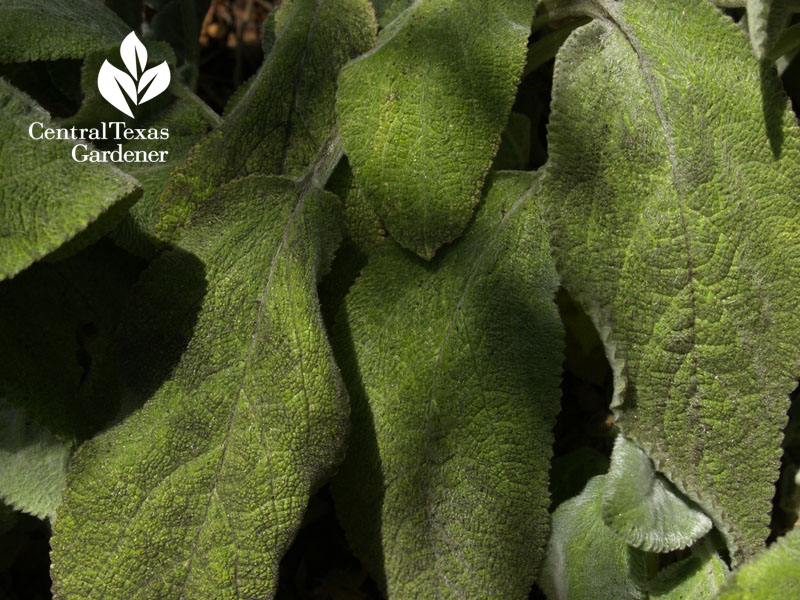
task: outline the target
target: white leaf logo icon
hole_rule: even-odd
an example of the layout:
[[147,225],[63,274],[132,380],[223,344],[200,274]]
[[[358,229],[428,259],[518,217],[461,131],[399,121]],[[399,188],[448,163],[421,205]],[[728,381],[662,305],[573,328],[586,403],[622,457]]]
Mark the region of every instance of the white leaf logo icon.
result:
[[121,43],[120,50],[122,60],[129,74],[115,67],[106,60],[100,68],[97,81],[98,89],[103,97],[113,106],[128,116],[134,118],[130,107],[125,97],[124,92],[135,106],[143,103],[157,96],[167,89],[170,82],[171,76],[169,67],[165,61],[145,71],[147,60],[147,49],[132,31]]

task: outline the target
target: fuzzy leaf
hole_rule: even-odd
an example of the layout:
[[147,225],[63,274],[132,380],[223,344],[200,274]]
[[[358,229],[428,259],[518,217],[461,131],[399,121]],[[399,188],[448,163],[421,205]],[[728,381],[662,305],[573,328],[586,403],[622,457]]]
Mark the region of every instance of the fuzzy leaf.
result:
[[553,427],[558,409],[563,333],[553,299],[557,282],[543,225],[530,192],[531,174],[499,174],[466,235],[429,265],[393,242],[375,253],[346,300],[338,340],[353,341],[346,363],[353,405],[353,432],[346,460],[334,485],[340,519],[358,551],[392,598],[526,598],[547,538],[548,472]]
[[470,221],[509,114],[524,63],[535,3],[529,0],[498,0],[488,3],[476,0],[432,0],[415,3],[381,32],[376,48],[344,68],[339,79],[337,106],[344,147],[357,179],[393,238],[426,259],[430,259],[441,245],[458,237]]
[[[169,138],[158,142],[158,149],[168,151],[167,161],[163,163],[132,163],[126,166],[127,172],[139,181],[143,189],[142,198],[131,209],[128,215],[113,233],[113,239],[121,247],[135,254],[148,258],[153,257],[156,251],[157,243],[155,230],[159,213],[159,197],[166,184],[173,169],[182,163],[191,149],[207,132],[209,127],[203,117],[203,112],[194,105],[181,100],[177,100],[146,126],[158,128],[168,128]],[[154,142],[132,140],[123,145],[123,150],[152,150]]]
[[113,44],[119,44],[128,32],[130,28],[100,0],[4,0],[0,5],[0,62],[19,62],[65,58],[82,58],[93,50]]
[[747,24],[753,51],[757,59],[764,59],[774,45],[787,21],[789,15],[786,0],[747,0]]
[[0,163],[4,166],[0,178],[0,280],[11,277],[83,232],[93,223],[104,230],[92,226],[92,234],[99,234],[113,227],[117,222],[97,221],[101,215],[119,215],[138,199],[141,190],[135,180],[112,166],[74,162],[71,156],[71,142],[62,140],[36,140],[29,138],[29,128],[33,122],[41,122],[45,128],[51,126],[48,114],[28,97],[0,78],[0,135],[4,141],[0,150]]
[[552,532],[540,575],[537,582],[550,600],[644,600],[646,584],[645,579],[645,553],[629,546],[602,522],[601,511],[604,476],[598,476],[591,479],[579,496],[569,500],[558,507],[552,517]]
[[795,117],[773,71],[760,69],[741,30],[708,2],[693,0],[679,3],[635,0],[620,3],[602,1],[608,16],[575,31],[559,53],[556,65],[549,133],[550,159],[542,185],[558,266],[568,293],[582,302],[604,339],[615,377],[614,407],[622,432],[644,449],[659,470],[703,508],[727,538],[734,563],[764,547],[790,393],[797,384],[800,326],[794,291],[800,288],[800,202],[800,137]]
[[618,435],[612,455],[610,467],[605,480],[602,507],[603,522],[629,544],[639,549],[651,552],[669,552],[688,547],[711,530],[712,526],[711,520],[698,509],[687,504],[661,475],[656,473],[650,460],[642,450],[622,435]]
[[728,577],[729,571],[726,565],[716,552],[711,551],[707,542],[693,547],[691,556],[667,567],[658,573],[656,577],[649,584],[650,600],[712,600]]
[[[131,321],[141,336],[162,334],[154,328],[169,320],[189,338],[178,364],[167,373],[159,363],[162,346],[141,346],[139,372],[162,377],[136,383],[157,388],[149,402],[121,424],[83,445],[73,457],[64,503],[59,509],[52,542],[54,594],[59,599],[151,599],[270,598],[276,588],[279,561],[299,527],[309,496],[341,456],[347,428],[347,398],[325,337],[315,291],[318,274],[328,263],[339,237],[337,200],[331,194],[279,177],[250,176],[223,187],[196,214],[179,248],[163,253],[145,273],[138,291],[143,300]],[[159,299],[179,296],[183,304],[162,315]],[[204,280],[190,287],[184,285],[191,270],[204,272]]]
[[794,529],[774,543],[762,553],[741,567],[734,573],[718,596],[716,600],[781,600],[800,597],[800,529]]
[[174,171],[162,195],[162,221],[159,225],[160,236],[173,240],[192,212],[216,187],[241,175],[258,173],[294,176],[301,175],[334,134],[334,105],[337,74],[340,68],[351,58],[367,50],[373,44],[375,32],[374,18],[368,0],[293,0],[283,3],[280,11],[283,16],[274,46],[245,95],[236,105],[221,127],[198,144],[185,163]]
[[405,10],[414,3],[414,0],[372,0],[373,5],[376,17],[381,26],[385,27],[401,14]]
[[26,418],[20,410],[4,400],[0,399],[0,481],[0,498],[18,510],[26,512],[40,518],[53,518],[57,507],[60,503],[65,482],[66,464],[71,450],[69,445],[59,440],[44,428]]

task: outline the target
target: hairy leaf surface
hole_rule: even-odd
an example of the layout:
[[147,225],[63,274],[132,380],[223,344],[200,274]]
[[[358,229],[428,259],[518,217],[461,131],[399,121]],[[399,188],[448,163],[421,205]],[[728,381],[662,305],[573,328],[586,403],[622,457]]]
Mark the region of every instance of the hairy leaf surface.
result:
[[729,571],[724,561],[710,548],[708,542],[703,542],[692,548],[692,555],[663,569],[649,584],[650,600],[712,600],[728,577]]
[[22,411],[0,398],[0,473],[0,498],[16,509],[33,515],[40,518],[53,518],[60,502],[65,483],[66,465],[71,449],[69,445],[58,439],[44,428],[26,418]]
[[334,135],[336,78],[339,70],[347,61],[368,49],[374,41],[376,23],[368,0],[292,0],[283,4],[275,44],[249,88],[219,129],[200,142],[190,154],[185,164],[175,169],[162,195],[162,221],[159,225],[160,235],[167,239],[176,237],[175,230],[185,224],[192,211],[218,186],[235,178],[249,174],[301,175]]
[[735,562],[759,550],[766,538],[790,390],[796,386],[800,324],[794,293],[800,285],[800,202],[800,137],[794,116],[773,72],[760,69],[741,30],[709,3],[694,0],[680,3],[631,0],[623,3],[601,2],[608,15],[574,32],[557,57],[549,135],[550,159],[542,185],[552,226],[554,249],[567,291],[583,303],[604,338],[615,375],[615,404],[622,431],[648,452],[656,467],[699,504],[726,536]]
[[4,0],[0,5],[0,62],[20,62],[36,60],[51,60],[61,58],[82,58],[92,50],[121,42],[130,29],[117,15],[100,0]]
[[654,471],[652,463],[643,451],[622,435],[618,435],[612,455],[610,468],[605,479],[602,507],[602,516],[605,524],[632,546],[651,552],[671,552],[691,545],[711,530],[711,520],[697,508],[689,505],[671,488],[670,484]]
[[[169,129],[169,139],[158,142],[157,150],[166,150],[170,153],[165,163],[132,163],[128,165],[127,172],[139,181],[143,189],[142,199],[131,208],[129,215],[114,232],[113,236],[116,243],[133,253],[149,258],[154,254],[157,246],[156,231],[160,208],[159,197],[167,183],[172,170],[181,164],[193,146],[207,133],[209,126],[203,116],[203,112],[194,105],[179,99],[170,106],[153,122],[146,125],[158,128],[165,127]],[[152,150],[154,146],[152,141],[132,140],[123,145],[123,150]]]
[[[0,78],[0,135],[3,141],[0,147],[0,164],[4,165],[0,179],[0,280],[11,277],[83,232],[93,223],[102,228],[92,233],[99,234],[111,229],[118,220],[98,220],[104,213],[122,217],[122,212],[138,199],[141,191],[136,180],[110,165],[74,162],[71,157],[71,142],[62,140],[36,140],[29,138],[29,128],[33,122],[41,122],[45,128],[51,126],[48,114],[27,96]],[[36,136],[42,133],[37,127]]]
[[532,174],[499,174],[465,237],[428,264],[393,243],[376,252],[346,299],[339,325],[339,341],[353,346],[344,350],[353,405],[353,431],[347,458],[336,481],[335,491],[340,518],[356,549],[393,598],[526,598],[542,554],[548,531],[548,461],[558,403],[563,334],[553,299],[557,283],[543,224],[531,192]]
[[789,598],[800,597],[800,529],[795,528],[783,537],[774,542],[769,548],[736,571],[718,596],[718,600],[783,600]]
[[524,63],[535,3],[529,0],[498,0],[488,3],[475,0],[432,0],[415,2],[381,33],[376,48],[341,70],[337,104],[344,147],[356,177],[395,241],[429,260],[441,245],[458,237],[470,221],[509,114]]
[[755,56],[759,59],[764,59],[776,41],[789,16],[786,0],[747,0],[747,22],[751,43]]
[[[141,311],[132,316],[131,329],[147,340],[162,334],[152,329],[170,322],[189,339],[177,365],[165,374],[158,345],[140,346],[139,386],[156,388],[152,397],[142,409],[117,426],[80,447],[72,463],[64,503],[59,509],[53,540],[53,578],[56,599],[149,599],[270,598],[275,590],[279,560],[298,528],[310,494],[341,456],[347,428],[347,398],[327,343],[314,288],[340,237],[335,196],[280,177],[251,176],[221,187],[195,215],[179,248],[163,253],[144,274],[139,290]],[[185,287],[190,270],[203,272],[202,281]],[[183,304],[161,306],[159,300],[178,296]]]
[[646,585],[645,553],[629,546],[602,522],[601,510],[602,499],[605,476],[598,476],[591,479],[579,496],[565,502],[557,508],[552,517],[552,532],[540,575],[537,582],[550,600],[644,600]]

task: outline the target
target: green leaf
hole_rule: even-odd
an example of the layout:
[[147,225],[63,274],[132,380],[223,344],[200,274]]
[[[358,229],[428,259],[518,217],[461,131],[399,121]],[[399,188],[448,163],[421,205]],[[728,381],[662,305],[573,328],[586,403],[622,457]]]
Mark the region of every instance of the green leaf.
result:
[[789,14],[785,0],[747,0],[747,21],[751,44],[756,58],[765,59],[786,24]]
[[790,598],[800,597],[800,529],[794,529],[771,545],[763,552],[747,563],[743,565],[734,573],[718,596],[716,600],[782,600]]
[[605,476],[598,476],[591,479],[581,494],[559,506],[552,516],[552,532],[544,561],[537,582],[550,600],[645,600],[646,574],[645,553],[629,546],[603,523],[601,516],[602,495]]
[[62,440],[69,442],[88,438],[113,418],[117,408],[117,397],[105,383],[104,362],[108,357],[112,336],[119,320],[119,314],[143,265],[107,241],[86,249],[69,259],[53,264],[43,262],[35,265],[10,281],[0,282],[0,314],[14,317],[0,319],[0,396],[21,410],[34,421]]
[[121,218],[122,214],[139,196],[140,188],[135,180],[112,166],[76,162],[72,160],[70,142],[63,140],[36,140],[29,138],[29,128],[33,122],[41,122],[45,128],[51,126],[48,114],[28,97],[0,79],[0,135],[4,141],[0,153],[0,162],[3,166],[3,173],[0,177],[0,281],[13,276],[87,229],[95,221],[91,234],[97,235],[111,229],[117,223],[111,219],[98,222],[98,218],[113,207],[115,217]]
[[93,50],[121,42],[130,29],[119,17],[100,0],[4,0],[0,6],[0,62],[19,62],[65,58],[82,58]]
[[373,5],[376,17],[381,27],[385,27],[401,14],[405,10],[413,4],[415,0],[372,0]]
[[[740,28],[708,3],[697,0],[679,3],[630,0],[623,3],[602,2],[609,16],[575,31],[557,56],[549,134],[550,159],[542,185],[558,265],[566,290],[583,304],[603,337],[615,376],[614,407],[622,432],[644,449],[658,470],[705,510],[725,536],[735,563],[764,547],[790,393],[797,384],[800,323],[794,295],[800,284],[800,254],[797,191],[800,187],[800,137],[795,117],[773,71],[760,69]],[[708,55],[718,56],[711,69]]]
[[429,264],[393,243],[376,252],[347,297],[338,332],[339,343],[353,345],[342,349],[353,405],[353,425],[347,458],[333,484],[339,517],[355,548],[392,598],[526,598],[542,555],[548,531],[548,471],[554,422],[558,409],[563,333],[553,299],[557,282],[543,225],[530,192],[532,174],[498,174],[474,222],[463,238]]
[[[156,232],[160,208],[159,196],[167,184],[171,172],[184,161],[189,152],[202,137],[207,134],[209,127],[202,110],[194,104],[178,99],[152,121],[145,125],[159,129],[166,127],[169,131],[169,139],[157,142],[157,149],[169,151],[168,160],[163,163],[132,163],[127,166],[127,172],[139,181],[143,189],[142,198],[131,209],[128,215],[113,233],[113,239],[121,247],[137,255],[147,258],[153,257],[158,247]],[[132,140],[123,145],[123,150],[153,150],[155,142]]]
[[717,553],[712,551],[707,541],[692,548],[691,556],[662,570],[649,584],[650,600],[712,600],[720,588],[724,584],[729,573],[727,566]]
[[40,518],[54,519],[56,508],[60,503],[65,481],[66,466],[71,450],[70,446],[59,440],[44,428],[26,418],[20,410],[4,400],[0,399],[0,491],[0,498],[18,510],[26,512]]
[[[52,541],[54,596],[63,599],[152,599],[270,598],[276,589],[279,561],[299,527],[309,497],[343,453],[348,414],[346,394],[328,346],[316,297],[317,278],[328,264],[340,236],[338,202],[332,194],[280,177],[250,176],[221,187],[195,215],[178,248],[163,253],[144,274],[138,292],[141,299],[129,325],[140,330],[141,340],[157,339],[161,323],[170,322],[189,339],[171,341],[186,347],[177,364],[166,373],[160,363],[164,345],[139,346],[139,385],[156,389],[145,406],[115,427],[80,447],[72,461],[64,503],[59,509]],[[180,296],[182,306],[161,306],[159,299]],[[192,269],[205,273],[199,284],[186,275]]]
[[618,435],[612,452],[610,468],[605,479],[602,507],[603,522],[631,546],[650,552],[670,552],[690,546],[711,530],[712,526],[711,520],[698,509],[686,503],[663,477],[655,472],[651,461],[641,449],[622,435]]
[[279,11],[283,14],[274,46],[249,89],[220,127],[196,146],[185,163],[173,172],[161,198],[162,217],[158,232],[165,239],[175,239],[191,213],[216,187],[241,175],[258,173],[294,176],[302,175],[317,155],[335,136],[335,117],[334,110],[336,79],[339,69],[351,58],[367,50],[374,42],[375,24],[368,0],[292,0],[284,3]]
[[429,260],[441,245],[458,237],[470,221],[509,114],[524,63],[535,3],[529,0],[498,0],[488,3],[476,0],[433,0],[415,3],[380,34],[377,47],[341,70],[337,103],[344,147],[358,181],[394,240]]
[[[582,446],[567,454],[553,457],[551,461],[550,481],[551,506],[557,506],[580,493],[591,478],[598,475],[604,475],[609,469],[609,458],[594,448]],[[565,360],[565,371],[568,371],[567,361]]]
[[353,175],[346,157],[341,160],[332,174],[328,183],[327,188],[338,196],[342,201],[345,214],[346,235],[353,243],[361,254],[366,257],[386,243],[387,239],[382,223]]

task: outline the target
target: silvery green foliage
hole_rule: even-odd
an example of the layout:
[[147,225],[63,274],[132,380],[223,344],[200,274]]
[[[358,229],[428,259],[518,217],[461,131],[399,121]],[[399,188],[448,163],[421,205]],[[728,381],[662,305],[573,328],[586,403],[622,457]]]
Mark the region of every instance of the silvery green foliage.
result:
[[[264,26],[264,63],[218,116],[190,90],[197,21],[206,2],[150,1],[158,17],[145,24],[139,1],[0,1],[0,61],[11,79],[40,59],[48,76],[81,60],[82,106],[63,123],[91,127],[121,116],[96,87],[107,57],[119,57],[130,81],[106,67],[137,126],[168,129],[169,162],[125,167],[72,162],[63,139],[37,143],[27,135],[32,122],[55,122],[29,95],[0,79],[0,430],[0,495],[4,503],[53,521],[52,580],[56,600],[274,598],[282,559],[300,530],[312,496],[330,480],[338,517],[356,553],[389,598],[525,598],[535,579],[551,600],[712,599],[735,566],[721,598],[791,597],[798,583],[794,532],[764,550],[790,392],[800,374],[800,319],[794,298],[800,286],[800,133],[771,61],[778,54],[785,65],[798,45],[783,28],[792,6],[776,1],[718,0],[748,14],[738,25],[704,0],[491,0],[285,0]],[[614,374],[613,428],[620,431],[607,473],[604,456],[588,446],[551,461],[564,342],[555,296],[559,285],[584,307],[599,332]],[[517,84],[557,50],[545,164],[538,173],[497,171],[528,168],[536,120]],[[124,149],[151,149],[149,141],[129,140]]]

